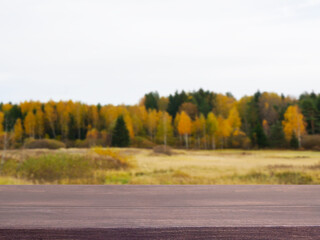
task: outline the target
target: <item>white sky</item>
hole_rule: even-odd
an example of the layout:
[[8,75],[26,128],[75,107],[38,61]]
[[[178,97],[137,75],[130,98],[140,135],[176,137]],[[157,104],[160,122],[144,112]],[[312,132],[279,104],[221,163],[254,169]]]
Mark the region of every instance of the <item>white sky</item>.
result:
[[320,92],[320,0],[222,0],[218,1],[210,0],[81,0],[20,0],[0,0],[0,101],[5,102],[9,101],[16,102],[27,100],[79,100],[89,103],[135,104],[147,92],[156,90],[162,95],[168,95],[176,90],[196,90],[200,88],[217,92],[231,92],[238,98],[246,94],[253,94],[256,90],[281,92],[296,96],[305,91]]

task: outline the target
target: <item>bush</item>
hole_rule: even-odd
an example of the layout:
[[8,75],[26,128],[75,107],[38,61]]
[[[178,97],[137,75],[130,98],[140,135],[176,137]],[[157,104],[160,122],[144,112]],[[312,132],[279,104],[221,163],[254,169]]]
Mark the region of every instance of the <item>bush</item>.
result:
[[156,144],[146,138],[140,137],[136,137],[131,141],[131,145],[132,147],[141,148],[145,148],[150,149],[154,147],[155,145]]
[[305,149],[314,150],[319,150],[320,148],[320,135],[307,135],[302,138],[302,143],[301,143],[303,148]]
[[37,139],[39,140],[33,139],[27,139],[25,142],[24,147],[28,149],[38,149],[42,148],[49,149],[54,149],[65,148],[66,146],[64,143],[56,140],[50,139]]
[[107,148],[106,148],[97,147],[92,149],[95,155],[92,155],[92,159],[93,159],[96,165],[100,165],[99,167],[107,168],[120,169],[125,169],[133,166],[133,163],[129,161],[129,158],[119,153],[118,151]]
[[1,168],[1,175],[6,176],[16,176],[17,166],[18,168],[18,162],[16,160],[12,160],[10,159],[5,161]]
[[82,178],[82,182],[92,182],[95,177],[95,170],[125,169],[131,166],[127,158],[114,151],[107,149],[97,148],[91,153],[86,155],[72,154],[65,154],[61,153],[57,154],[50,154],[30,157],[25,160],[19,168],[10,163],[5,169],[13,173],[12,169],[16,167],[17,174],[22,177],[39,183],[52,182],[59,182],[57,183],[66,182],[76,182]]
[[280,173],[276,173],[275,176],[277,177],[279,184],[309,184],[313,182],[313,181],[312,177],[306,174],[298,172],[294,172],[287,171]]
[[21,166],[19,170],[19,174],[23,177],[34,181],[45,182],[49,182],[58,181],[64,179],[72,179],[88,177],[92,176],[92,167],[89,161],[84,156],[67,154],[50,154],[48,155],[43,155],[36,157],[31,157],[24,161]]
[[163,145],[157,145],[159,146],[155,146],[153,149],[154,153],[166,154],[167,155],[172,155],[172,151],[171,147]]

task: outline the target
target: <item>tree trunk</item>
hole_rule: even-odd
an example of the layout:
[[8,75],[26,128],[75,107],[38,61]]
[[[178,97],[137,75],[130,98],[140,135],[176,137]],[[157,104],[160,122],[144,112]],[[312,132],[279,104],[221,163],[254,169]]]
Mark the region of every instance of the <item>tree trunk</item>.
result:
[[212,137],[212,149],[216,149],[215,138],[213,134]]
[[189,145],[188,147],[188,134],[183,135],[185,136],[186,149],[188,149]]
[[167,140],[167,128],[166,121],[166,117],[165,113],[163,118],[164,130],[164,142],[165,150],[166,152]]
[[7,147],[7,138],[8,122],[6,118],[5,121],[5,133],[4,138],[3,151],[1,159],[0,168],[0,172],[2,172],[2,170],[4,163],[6,153]]

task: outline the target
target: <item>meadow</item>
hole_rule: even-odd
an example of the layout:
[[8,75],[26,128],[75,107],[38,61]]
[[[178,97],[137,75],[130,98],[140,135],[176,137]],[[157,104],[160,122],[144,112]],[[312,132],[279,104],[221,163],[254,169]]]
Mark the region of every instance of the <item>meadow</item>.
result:
[[96,148],[92,149],[70,149],[48,150],[39,149],[11,150],[7,151],[0,175],[0,184],[320,184],[320,152],[316,151],[260,150],[252,150],[248,151],[238,150],[172,150],[170,155],[155,152],[151,149],[123,148]]

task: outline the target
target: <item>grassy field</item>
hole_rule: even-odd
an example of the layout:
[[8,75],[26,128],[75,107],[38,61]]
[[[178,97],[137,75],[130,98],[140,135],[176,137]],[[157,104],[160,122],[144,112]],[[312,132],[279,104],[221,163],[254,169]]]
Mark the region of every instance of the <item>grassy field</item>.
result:
[[[171,156],[155,153],[151,150],[127,148],[129,149],[111,149],[116,155],[112,157],[121,156],[121,161],[107,164],[101,164],[108,160],[103,159],[97,164],[96,159],[88,161],[81,157],[92,155],[92,150],[83,149],[53,150],[10,150],[6,155],[5,169],[1,171],[0,184],[320,184],[320,152],[304,151],[279,151],[267,150],[247,151],[235,150],[197,151],[174,150]],[[56,178],[50,178],[50,174],[56,174]],[[60,164],[57,168],[54,164]],[[52,165],[55,168],[53,172]],[[93,166],[92,161],[95,161]]]

